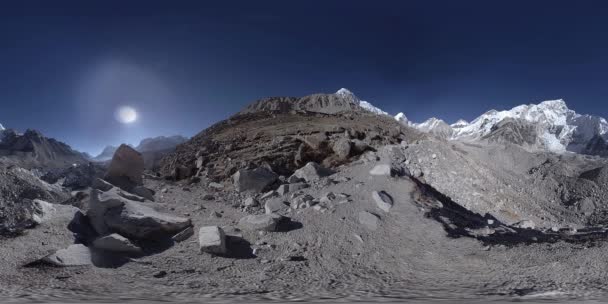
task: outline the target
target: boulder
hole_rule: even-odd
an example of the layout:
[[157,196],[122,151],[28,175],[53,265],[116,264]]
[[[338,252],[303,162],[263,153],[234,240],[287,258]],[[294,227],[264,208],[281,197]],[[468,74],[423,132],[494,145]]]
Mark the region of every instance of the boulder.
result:
[[239,227],[244,230],[251,231],[267,231],[269,232],[276,231],[279,222],[282,218],[282,216],[275,214],[265,214],[261,215],[249,215],[242,218],[239,222]]
[[392,207],[394,202],[392,198],[389,194],[384,191],[373,191],[372,193],[372,197],[378,207],[379,208],[385,212],[389,212]]
[[235,188],[238,192],[251,191],[257,192],[261,192],[265,190],[277,180],[278,176],[273,172],[266,168],[261,167],[254,169],[242,169],[237,171],[232,177]]
[[135,186],[131,191],[132,193],[142,197],[151,201],[154,201],[155,199],[154,197],[155,193],[153,190],[143,186]]
[[67,248],[58,250],[55,252],[41,259],[42,262],[61,267],[76,266],[83,266],[92,264],[91,255],[89,248],[81,244],[75,244],[67,247]]
[[359,155],[371,149],[369,145],[363,141],[358,139],[354,139],[352,140],[351,141],[352,145],[351,150],[352,151],[351,154]]
[[201,252],[206,252],[208,253],[222,255],[227,253],[226,241],[226,237],[224,232],[222,228],[215,226],[209,226],[205,227],[201,227],[199,230],[199,247]]
[[177,166],[172,170],[171,175],[172,179],[177,181],[186,179],[190,177],[194,174],[194,169],[190,167],[182,166]]
[[137,254],[142,252],[141,248],[135,245],[128,239],[118,234],[114,233],[106,236],[101,237],[97,239],[93,242],[93,246],[97,249],[114,252],[126,253]]
[[361,224],[368,229],[373,231],[377,230],[379,218],[378,216],[372,213],[365,211],[361,211],[359,214],[358,219],[360,224]]
[[104,235],[115,232],[130,238],[141,239],[146,239],[158,237],[160,235],[172,235],[190,226],[192,222],[188,219],[174,216],[162,213],[128,198],[128,195],[116,188],[109,191],[103,192],[96,190],[91,190],[91,197],[87,214],[93,227],[98,234]]
[[128,190],[137,185],[143,185],[144,160],[142,155],[137,151],[128,145],[122,144],[115,152],[104,179],[112,184],[120,187],[126,190]]
[[275,198],[277,199],[272,199],[267,201],[264,206],[266,214],[270,214],[278,212],[287,208],[287,206],[281,198]]
[[329,176],[334,173],[331,169],[325,168],[314,162],[309,162],[303,167],[295,171],[293,175],[297,178],[303,179],[307,182],[318,180],[323,177]]
[[341,160],[347,160],[351,153],[351,145],[352,147],[351,141],[345,138],[340,138],[333,143],[332,148],[333,151],[336,156]]

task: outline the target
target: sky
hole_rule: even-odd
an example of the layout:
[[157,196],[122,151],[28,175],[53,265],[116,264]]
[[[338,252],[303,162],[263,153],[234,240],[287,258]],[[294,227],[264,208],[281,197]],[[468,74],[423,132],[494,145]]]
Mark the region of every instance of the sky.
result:
[[[608,117],[606,74],[608,70],[608,3],[604,1],[446,1],[355,1],[187,1],[114,1],[42,1],[0,1],[0,124],[22,131],[33,128],[67,143],[76,149],[96,155],[107,145],[125,143],[137,144],[144,137],[177,134],[191,136],[236,112],[257,99],[270,96],[302,96],[318,92],[332,93],[343,87],[350,89],[359,97],[392,114],[403,112],[413,121],[422,121],[433,116],[452,122],[461,118],[470,120],[490,109],[507,109],[520,104],[562,98],[577,112]],[[114,116],[120,106],[130,106],[137,111],[137,120],[130,124],[121,123]]]

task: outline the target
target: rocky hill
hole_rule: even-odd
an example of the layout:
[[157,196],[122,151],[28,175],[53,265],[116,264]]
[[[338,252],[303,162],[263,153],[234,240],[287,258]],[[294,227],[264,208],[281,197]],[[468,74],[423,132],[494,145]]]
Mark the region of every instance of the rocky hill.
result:
[[400,125],[389,116],[377,113],[359,105],[360,100],[355,96],[342,90],[334,94],[315,94],[300,98],[286,97],[265,98],[253,103],[240,112],[226,120],[219,122],[198,134],[185,143],[177,146],[176,150],[161,161],[161,174],[181,179],[198,174],[220,181],[225,179],[240,169],[250,167],[265,166],[286,177],[308,162],[313,161],[332,167],[347,162],[354,157],[388,143],[397,143],[404,139],[413,140],[423,135],[410,128]]
[[0,158],[3,163],[14,164],[27,168],[56,168],[69,166],[73,164],[78,164],[87,162],[85,155],[79,152],[74,150],[66,144],[51,138],[46,137],[36,130],[28,130],[24,133],[20,134],[13,130],[10,129],[2,131],[0,143]]

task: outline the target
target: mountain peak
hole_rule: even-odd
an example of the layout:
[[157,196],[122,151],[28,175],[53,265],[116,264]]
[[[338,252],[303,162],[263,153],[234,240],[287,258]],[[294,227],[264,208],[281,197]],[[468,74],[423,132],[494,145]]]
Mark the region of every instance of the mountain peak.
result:
[[0,125],[0,131],[6,130],[5,129],[1,123]]

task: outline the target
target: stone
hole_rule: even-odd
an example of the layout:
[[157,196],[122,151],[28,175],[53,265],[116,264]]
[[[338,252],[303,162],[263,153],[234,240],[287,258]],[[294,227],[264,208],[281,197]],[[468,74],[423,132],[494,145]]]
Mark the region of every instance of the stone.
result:
[[244,200],[243,205],[247,207],[257,207],[259,204],[259,202],[252,197],[249,197]]
[[373,231],[377,230],[379,218],[378,216],[372,213],[365,211],[361,211],[358,216],[359,223],[361,224],[368,229]]
[[222,228],[215,226],[209,226],[205,227],[201,227],[199,230],[199,248],[201,252],[205,252],[213,254],[222,255],[227,253],[226,241],[226,237],[224,232]]
[[291,202],[290,206],[294,209],[300,209],[307,208],[313,205],[313,202],[314,198],[309,194],[297,197]]
[[141,248],[135,245],[128,239],[118,234],[114,233],[109,235],[98,238],[93,242],[93,246],[97,249],[114,252],[128,253],[137,254],[142,252]]
[[294,175],[290,176],[287,180],[287,182],[291,184],[295,183],[299,183],[304,181],[303,179],[298,177]]
[[320,179],[320,178],[328,176],[335,173],[330,169],[325,168],[314,162],[309,162],[303,167],[295,171],[293,175],[297,178],[303,179],[307,182],[315,181]]
[[217,189],[220,190],[224,188],[224,185],[220,184],[221,183],[212,182],[208,184],[209,188]]
[[187,228],[176,234],[172,237],[172,240],[175,242],[182,242],[188,239],[192,236],[194,235],[194,227],[191,226]]
[[189,219],[161,213],[147,206],[133,200],[119,189],[115,188],[104,193],[98,190],[92,190],[87,215],[95,231],[100,235],[104,235],[115,232],[127,237],[137,239],[142,239],[155,238],[161,235],[172,235],[190,226],[191,222]]
[[122,144],[115,152],[104,179],[112,184],[120,187],[123,189],[128,190],[137,185],[143,185],[144,160],[142,154],[137,151],[128,145]]
[[309,187],[308,183],[304,183],[298,182],[300,183],[286,184],[282,185],[277,189],[277,193],[282,196],[287,194],[287,193],[304,189]]
[[269,191],[263,194],[260,198],[263,200],[267,199],[275,195],[276,194],[278,193],[273,190]]
[[330,204],[335,198],[336,200],[336,195],[332,192],[328,192],[319,199],[319,202],[323,204]]
[[172,170],[171,174],[171,178],[172,178],[177,181],[187,179],[193,175],[194,173],[194,169],[190,167],[182,166],[177,166]]
[[81,244],[75,244],[67,247],[67,248],[58,250],[52,254],[48,255],[41,259],[42,262],[61,267],[76,266],[81,266],[92,265],[91,254],[89,248]]
[[113,188],[114,186],[106,181],[100,178],[95,178],[92,183],[91,186],[92,189],[97,189],[105,192]]
[[363,153],[371,149],[369,145],[363,141],[358,139],[353,139],[352,141],[351,139],[352,146],[352,150],[351,148],[352,154],[358,155]]
[[197,169],[202,169],[206,162],[206,158],[203,156],[198,156],[198,157],[195,164]]
[[202,198],[203,200],[210,201],[215,199],[215,196],[211,194],[205,194]]
[[437,157],[437,155],[433,153],[432,156],[431,154],[432,159],[436,159]]
[[278,212],[287,208],[287,206],[281,198],[275,198],[277,199],[272,199],[267,201],[264,205],[265,212],[266,214],[270,214]]
[[154,198],[155,193],[153,190],[143,186],[135,186],[131,191],[132,193],[142,197],[151,201],[155,201],[155,196]]
[[388,164],[378,164],[371,169],[369,173],[372,175],[377,176],[391,176],[392,174],[392,169],[390,165]]
[[332,148],[332,149],[334,153],[340,160],[344,160],[348,159],[351,153],[351,141],[345,138],[340,138],[333,143]]
[[258,193],[268,189],[270,185],[271,185],[276,181],[278,177],[275,173],[268,169],[263,167],[260,167],[255,169],[243,169],[239,170],[232,176],[233,182],[235,188],[237,192],[252,191]]
[[242,218],[239,222],[239,227],[244,230],[251,231],[263,231],[272,232],[277,230],[278,224],[282,218],[282,216],[275,214],[265,214],[261,215],[249,215]]
[[392,198],[389,194],[384,191],[373,191],[372,193],[372,197],[378,207],[379,208],[385,212],[389,212],[392,207],[394,202]]
[[532,229],[536,228],[536,226],[534,222],[530,220],[523,220],[512,225],[515,226],[513,227],[524,229]]

